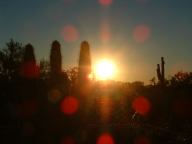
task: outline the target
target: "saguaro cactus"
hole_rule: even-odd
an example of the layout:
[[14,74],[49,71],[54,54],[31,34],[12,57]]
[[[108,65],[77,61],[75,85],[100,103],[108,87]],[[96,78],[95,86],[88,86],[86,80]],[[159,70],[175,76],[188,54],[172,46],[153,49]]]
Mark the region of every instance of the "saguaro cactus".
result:
[[91,63],[90,48],[89,43],[87,41],[83,41],[81,44],[80,51],[79,59],[78,76],[78,94],[80,97],[81,103],[83,107],[81,112],[82,116],[81,117],[85,118],[83,121],[83,123],[87,123],[86,120],[90,111],[89,108],[91,107],[92,101],[90,100],[92,100],[90,96],[92,87],[91,86],[91,82],[89,77],[91,72]]
[[161,57],[161,69],[162,79],[164,83],[165,78],[164,65],[165,65],[164,58],[165,57]]
[[83,41],[81,44],[80,52],[79,61],[78,76],[79,81],[80,83],[83,82],[88,81],[90,73],[91,73],[91,62],[90,49],[89,45],[87,41]]
[[31,44],[27,44],[25,47],[24,55],[23,60],[22,66],[21,69],[21,75],[26,78],[37,78],[39,75],[39,68],[36,64],[36,61],[34,53],[34,49],[32,45]]
[[[60,95],[58,101],[61,97],[60,96],[67,96],[69,93],[69,82],[68,77],[66,73],[62,71],[62,59],[61,50],[61,46],[59,42],[55,40],[55,41],[52,42],[50,56],[50,76],[48,80],[49,91],[51,94],[53,90],[53,93],[56,89],[56,91],[58,90],[61,95]],[[51,100],[52,98],[51,96],[53,95],[50,95]],[[54,98],[52,99],[56,98],[53,96]]]
[[164,66],[165,64],[164,59],[165,58],[161,57],[161,67],[160,69],[160,64],[157,64],[157,71],[156,69],[157,73],[157,76],[159,81],[161,85],[164,85],[165,79],[165,74],[164,69],[165,71]]
[[57,75],[61,73],[62,69],[61,67],[62,63],[62,59],[60,47],[60,43],[59,42],[55,40],[55,42],[54,40],[51,47],[50,60],[51,74],[53,75]]
[[24,58],[22,59],[26,62],[27,61],[32,61],[36,63],[36,61],[34,53],[34,49],[32,45],[31,44],[27,44],[25,47]]

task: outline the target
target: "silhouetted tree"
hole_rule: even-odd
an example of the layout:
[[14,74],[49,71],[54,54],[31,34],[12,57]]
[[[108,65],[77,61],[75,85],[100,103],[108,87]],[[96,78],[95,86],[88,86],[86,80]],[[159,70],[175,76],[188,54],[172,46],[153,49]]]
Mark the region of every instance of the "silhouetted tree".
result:
[[129,85],[132,85],[130,86],[137,90],[140,89],[144,88],[144,82],[138,81],[134,81],[136,82],[133,82]]
[[183,86],[190,85],[192,84],[192,72],[186,72],[181,71],[177,72],[174,76],[173,75],[170,81],[172,86],[183,85]]
[[50,64],[47,60],[43,59],[40,61],[40,78],[44,80],[47,80],[49,76],[50,72]]
[[77,67],[74,67],[67,69],[66,72],[68,76],[70,83],[71,88],[71,92],[72,92],[76,91],[78,76],[78,68]]
[[21,62],[22,62],[22,58],[24,50],[24,49],[21,43],[17,42],[12,39],[10,39],[10,41],[6,43],[6,47],[4,49],[0,50],[0,75],[6,79],[8,79],[10,80],[18,76],[20,68]]

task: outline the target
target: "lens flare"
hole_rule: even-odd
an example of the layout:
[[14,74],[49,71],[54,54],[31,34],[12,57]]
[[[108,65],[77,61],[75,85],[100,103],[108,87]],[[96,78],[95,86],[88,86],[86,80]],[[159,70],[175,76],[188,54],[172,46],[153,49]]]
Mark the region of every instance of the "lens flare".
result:
[[71,137],[66,137],[62,139],[60,144],[75,144],[75,140]]
[[141,137],[137,137],[134,141],[134,144],[151,144],[151,143],[150,139],[144,136],[139,136]]
[[101,135],[97,140],[97,144],[115,144],[113,137],[109,134],[107,133],[105,133]]
[[148,41],[148,39],[150,36],[150,30],[147,26],[143,25],[139,25],[138,27],[137,25],[133,32],[133,36],[136,42],[141,43],[145,42],[147,39]]
[[61,103],[60,107],[62,112],[67,115],[72,115],[76,113],[79,107],[79,102],[76,98],[72,96],[69,96],[65,98],[64,99]]
[[103,6],[108,6],[112,4],[113,2],[113,0],[98,0],[99,3]]
[[132,108],[138,113],[142,115],[146,115],[150,110],[151,106],[151,104],[148,99],[143,96],[138,96],[140,97],[135,98],[132,104]]
[[61,92],[57,89],[51,89],[48,93],[48,99],[49,101],[54,103],[58,102],[61,98]]
[[40,77],[39,76],[40,71],[39,66],[38,67],[34,61],[29,61],[24,63],[23,64],[21,67],[21,76],[25,78],[31,79],[36,78]]
[[109,42],[110,41],[112,36],[111,33],[110,27],[108,23],[107,22],[103,22],[101,26],[101,30],[100,37],[103,43],[104,42]]
[[67,25],[63,28],[62,35],[63,37],[66,42],[74,42],[75,41],[79,38],[79,34],[77,29],[72,25]]

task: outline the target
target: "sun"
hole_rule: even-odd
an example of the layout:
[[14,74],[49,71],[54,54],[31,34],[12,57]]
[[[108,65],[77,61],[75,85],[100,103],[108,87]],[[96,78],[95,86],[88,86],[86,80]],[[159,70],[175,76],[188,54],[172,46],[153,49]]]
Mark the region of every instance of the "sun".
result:
[[96,64],[95,68],[94,72],[95,70],[95,76],[97,80],[108,80],[113,78],[114,76],[115,70],[115,66],[113,62],[109,60],[105,59],[104,59],[100,61]]

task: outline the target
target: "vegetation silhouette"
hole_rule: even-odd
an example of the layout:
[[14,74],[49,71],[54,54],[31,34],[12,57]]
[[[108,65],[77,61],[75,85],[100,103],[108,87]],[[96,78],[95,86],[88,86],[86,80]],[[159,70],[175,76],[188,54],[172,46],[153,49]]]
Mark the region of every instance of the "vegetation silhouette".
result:
[[192,99],[191,95],[192,91],[192,72],[179,72],[167,79],[165,77],[164,59],[161,57],[161,69],[159,64],[156,71],[159,82],[155,82],[155,76],[151,80],[151,84],[147,85],[140,81],[130,82],[107,81],[103,82],[94,80],[89,77],[92,72],[91,67],[91,60],[90,47],[88,41],[83,41],[80,46],[79,66],[63,70],[62,63],[61,44],[57,41],[53,41],[51,47],[49,60],[45,59],[41,60],[39,66],[35,57],[33,45],[28,44],[24,47],[22,44],[11,39],[6,45],[5,49],[0,49],[0,84],[1,108],[2,112],[1,117],[2,141],[6,143],[17,143],[24,144],[29,143],[34,144],[51,143],[96,143],[100,136],[107,142],[104,136],[110,136],[114,143],[153,143],[157,144],[164,143],[181,143],[185,144],[192,143],[191,131],[192,129],[192,113],[191,111]]
[[17,42],[12,39],[10,39],[10,41],[6,43],[6,47],[0,51],[0,71],[1,77],[5,78],[6,79],[11,80],[18,76],[19,73],[19,69],[22,61],[22,57],[24,52],[24,48],[21,43]]
[[162,56],[161,59],[161,69],[159,64],[157,64],[157,76],[159,81],[162,86],[164,86],[165,80],[165,70],[164,66],[165,64],[164,59]]

